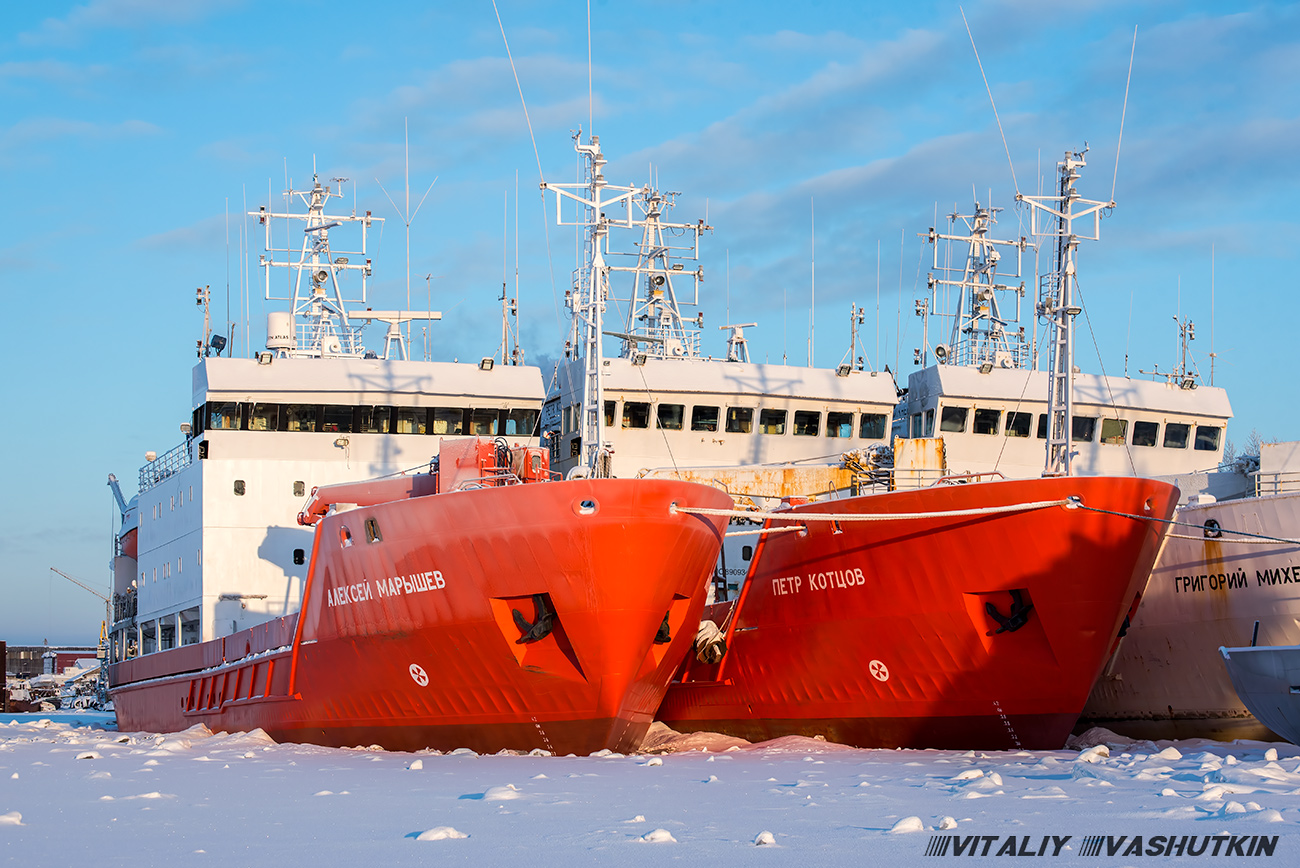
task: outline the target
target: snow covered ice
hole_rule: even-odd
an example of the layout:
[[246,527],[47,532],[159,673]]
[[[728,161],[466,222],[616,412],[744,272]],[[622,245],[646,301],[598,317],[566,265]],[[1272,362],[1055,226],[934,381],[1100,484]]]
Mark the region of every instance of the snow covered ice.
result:
[[[109,715],[11,715],[0,719],[0,848],[9,864],[262,864],[314,866],[355,863],[564,866],[578,864],[662,865],[669,861],[728,860],[723,864],[860,865],[886,859],[907,864],[921,862],[934,836],[996,836],[989,858],[1013,835],[1036,854],[1040,840],[1068,837],[1060,856],[1077,856],[1084,836],[1277,836],[1278,865],[1300,862],[1300,747],[1258,742],[1135,742],[1095,730],[1069,750],[1028,752],[861,750],[794,736],[756,745],[698,735],[659,741],[655,755],[573,757],[429,751],[416,754],[275,743],[263,733],[211,733],[200,727],[176,734],[117,733]],[[1087,864],[1128,865],[1155,861],[1102,853]]]

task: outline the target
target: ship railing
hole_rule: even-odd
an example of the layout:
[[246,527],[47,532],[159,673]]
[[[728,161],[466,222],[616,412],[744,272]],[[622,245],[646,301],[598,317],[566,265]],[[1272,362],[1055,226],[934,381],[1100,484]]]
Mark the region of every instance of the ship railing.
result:
[[143,493],[168,478],[174,475],[192,463],[191,439],[187,438],[183,443],[141,467],[139,471],[139,492]]
[[1274,471],[1270,472],[1256,471],[1251,474],[1255,479],[1255,496],[1294,493],[1300,491],[1300,471]]

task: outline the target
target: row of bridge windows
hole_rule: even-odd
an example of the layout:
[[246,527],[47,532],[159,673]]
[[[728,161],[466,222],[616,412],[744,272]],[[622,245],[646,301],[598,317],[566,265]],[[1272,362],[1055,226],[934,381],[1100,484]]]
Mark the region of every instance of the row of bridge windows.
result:
[[[880,440],[886,437],[888,418],[886,414],[806,410],[742,407],[722,407],[718,405],[692,405],[627,401],[622,402],[621,418],[617,415],[618,401],[605,401],[605,425],[613,428],[617,422],[624,429],[648,429],[653,425],[654,429],[745,434],[785,435],[787,431],[795,436],[818,436]],[[563,414],[563,433],[571,433],[580,425],[580,408],[565,407]]]
[[[1075,442],[1100,442],[1105,444],[1184,449],[1189,446],[1200,451],[1218,451],[1223,429],[1219,427],[1175,422],[1164,423],[1162,436],[1161,423],[1152,421],[1131,421],[1126,419],[1089,416],[1072,416],[1071,440]],[[939,433],[964,433],[968,431],[973,434],[996,435],[1001,431],[1005,436],[1029,438],[1033,429],[1038,439],[1048,439],[1049,414],[1038,414],[1035,430],[1033,413],[1014,411],[1004,412],[998,409],[945,406],[940,409]],[[909,433],[913,436],[934,436],[935,411],[931,409],[911,416]]]
[[337,433],[414,434],[484,436],[536,436],[539,411],[535,409],[369,406],[241,402],[209,402],[194,411],[193,428],[195,435],[205,430],[296,431]]

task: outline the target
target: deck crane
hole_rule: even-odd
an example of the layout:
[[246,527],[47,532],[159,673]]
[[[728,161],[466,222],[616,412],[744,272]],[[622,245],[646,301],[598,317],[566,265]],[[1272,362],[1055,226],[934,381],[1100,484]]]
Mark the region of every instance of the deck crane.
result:
[[[108,699],[107,660],[107,626],[111,621],[111,600],[104,594],[86,584],[82,581],[56,568],[51,566],[50,570],[96,596],[105,602],[106,610],[105,619],[102,623],[97,654],[100,665],[97,680],[97,693],[101,706],[107,703]],[[119,501],[122,499],[118,494]]]

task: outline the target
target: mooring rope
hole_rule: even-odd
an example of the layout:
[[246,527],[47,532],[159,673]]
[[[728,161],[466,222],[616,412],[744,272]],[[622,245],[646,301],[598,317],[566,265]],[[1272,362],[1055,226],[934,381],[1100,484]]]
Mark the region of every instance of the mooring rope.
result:
[[[1183,522],[1171,519],[1162,519],[1151,516],[1141,516],[1087,506],[1079,502],[1075,505],[1080,509],[1134,519],[1142,519],[1160,522],[1172,526],[1195,528],[1204,532],[1206,526],[1188,522]],[[1300,540],[1284,538],[1263,534],[1232,530],[1220,527],[1215,527],[1214,531],[1219,534],[1230,534],[1247,537],[1266,542],[1300,545]],[[1170,538],[1195,539],[1214,539],[1224,542],[1248,543],[1248,540],[1225,540],[1218,537],[1207,537],[1203,535],[1199,537],[1185,535],[1169,534]]]
[[676,506],[675,511],[689,514],[722,516],[744,518],[801,521],[887,521],[978,516],[1061,507],[1072,508],[1081,506],[1074,497],[1059,500],[1034,502],[996,507],[916,513],[863,514],[859,513],[821,513],[781,511],[750,511]]

